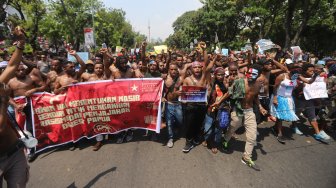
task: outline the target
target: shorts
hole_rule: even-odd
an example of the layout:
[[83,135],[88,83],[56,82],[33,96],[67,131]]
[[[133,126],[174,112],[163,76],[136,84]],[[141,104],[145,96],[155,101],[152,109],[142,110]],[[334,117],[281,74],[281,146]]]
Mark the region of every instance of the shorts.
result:
[[295,112],[298,117],[301,113],[307,118],[309,122],[312,122],[317,120],[316,117],[314,101],[312,100],[299,99],[294,97],[294,100],[296,108]]

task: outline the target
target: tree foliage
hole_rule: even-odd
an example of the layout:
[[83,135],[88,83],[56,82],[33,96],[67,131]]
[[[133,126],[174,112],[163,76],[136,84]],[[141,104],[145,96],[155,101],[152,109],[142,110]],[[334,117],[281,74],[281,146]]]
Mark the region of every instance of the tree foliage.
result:
[[39,47],[37,38],[42,37],[49,40],[49,45],[57,49],[63,45],[65,41],[72,44],[73,47],[78,51],[84,42],[84,28],[89,27],[93,27],[95,32],[95,40],[98,47],[103,43],[105,43],[109,46],[114,46],[121,45],[126,47],[130,47],[134,46],[136,42],[141,42],[135,40],[143,40],[143,35],[133,31],[131,24],[126,21],[125,12],[120,9],[108,9],[104,7],[101,1],[97,0],[51,0],[47,1],[43,0],[8,0],[1,3],[1,8],[8,4],[15,9],[19,13],[10,16],[5,19],[1,13],[0,18],[0,23],[15,25],[22,25],[27,29],[27,33],[33,48],[38,49]]
[[202,0],[203,7],[195,11],[186,12],[178,18],[173,24],[174,34],[170,35],[166,41],[168,45],[184,48],[195,39],[206,41],[210,46],[215,43],[215,34],[217,34],[220,44],[224,47],[234,48],[239,49],[249,38],[252,42],[262,38],[270,39],[278,44],[287,48],[294,45],[299,45],[304,49],[317,53],[331,53],[336,47],[335,40],[330,40],[330,38],[336,36],[336,25],[335,21],[336,17],[336,0],[290,0],[286,1],[268,0]]

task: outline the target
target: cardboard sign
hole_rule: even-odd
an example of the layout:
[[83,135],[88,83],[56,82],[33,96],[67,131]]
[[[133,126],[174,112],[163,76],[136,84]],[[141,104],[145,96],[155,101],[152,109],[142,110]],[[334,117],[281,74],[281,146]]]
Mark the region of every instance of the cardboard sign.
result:
[[324,77],[320,77],[318,76],[315,81],[311,84],[306,84],[304,88],[303,89],[304,95],[306,100],[321,98],[328,98],[328,96],[326,84],[324,80]]

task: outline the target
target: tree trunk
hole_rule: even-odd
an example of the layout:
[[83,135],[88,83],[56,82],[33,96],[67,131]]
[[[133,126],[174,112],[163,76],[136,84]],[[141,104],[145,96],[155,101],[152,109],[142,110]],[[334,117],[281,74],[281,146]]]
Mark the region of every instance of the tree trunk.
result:
[[317,7],[320,1],[321,0],[316,0],[315,3],[310,6],[310,8],[309,9],[310,1],[306,0],[304,0],[303,3],[303,10],[302,15],[303,13],[302,21],[299,27],[296,32],[294,37],[291,42],[293,45],[297,45],[300,38],[302,32],[306,27],[309,19],[312,14],[313,9]]
[[285,31],[286,38],[285,39],[285,44],[284,49],[287,50],[291,45],[291,41],[292,25],[294,12],[295,10],[296,0],[288,0],[288,6],[286,14],[284,27]]

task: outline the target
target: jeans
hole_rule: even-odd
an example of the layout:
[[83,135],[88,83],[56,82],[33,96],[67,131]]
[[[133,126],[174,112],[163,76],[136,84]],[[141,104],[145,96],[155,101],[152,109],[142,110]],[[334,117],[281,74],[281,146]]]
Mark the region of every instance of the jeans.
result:
[[166,124],[167,126],[169,139],[173,139],[174,137],[174,133],[173,129],[176,125],[180,127],[183,125],[183,118],[182,107],[180,103],[171,103],[167,102],[165,105],[165,112]]
[[205,117],[206,111],[207,109],[205,104],[195,104],[189,103],[184,106],[185,108],[184,112],[185,114],[186,134],[186,138],[187,142],[194,140],[197,140],[199,137],[201,132],[201,128]]
[[205,133],[204,138],[206,140],[208,140],[213,133],[214,135],[214,140],[216,144],[219,144],[221,141],[221,135],[222,129],[215,125],[213,124],[215,123],[213,118],[207,114],[205,115],[204,124],[204,129]]

